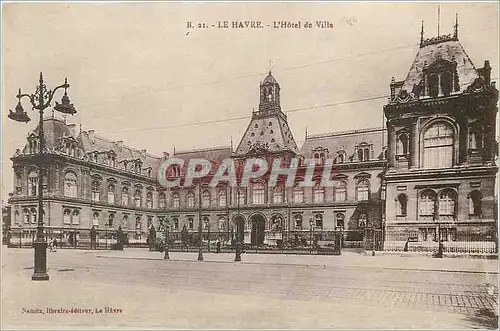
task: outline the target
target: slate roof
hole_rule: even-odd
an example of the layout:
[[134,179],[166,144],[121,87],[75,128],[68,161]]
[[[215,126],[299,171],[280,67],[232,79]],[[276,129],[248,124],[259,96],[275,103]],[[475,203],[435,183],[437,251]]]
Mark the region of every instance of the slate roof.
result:
[[405,90],[409,93],[423,80],[423,69],[425,65],[430,65],[440,58],[450,62],[456,62],[460,88],[458,92],[462,92],[478,78],[479,76],[472,62],[457,38],[450,39],[441,37],[446,41],[424,44],[418,51],[402,87]]
[[300,154],[306,158],[313,158],[314,153],[313,150],[319,147],[324,149],[328,149],[329,157],[334,159],[337,155],[337,152],[345,151],[349,162],[352,162],[355,151],[355,146],[365,143],[369,145],[373,145],[373,155],[375,160],[383,159],[384,146],[387,146],[387,131],[383,128],[369,128],[365,129],[337,132],[324,134],[312,135],[307,136],[300,150]]
[[282,116],[276,115],[275,116],[261,117],[254,117],[247,128],[236,150],[236,154],[239,155],[248,153],[253,149],[262,147],[270,152],[289,151],[294,153],[298,153],[298,148],[292,133],[286,120]]
[[278,84],[277,82],[271,73],[271,71],[269,71],[268,75],[267,75],[262,84],[270,83],[271,84]]
[[231,157],[232,151],[230,146],[226,146],[222,147],[218,147],[203,149],[197,149],[182,151],[176,151],[172,157],[180,158],[186,160],[197,158],[206,159],[217,164],[224,159]]

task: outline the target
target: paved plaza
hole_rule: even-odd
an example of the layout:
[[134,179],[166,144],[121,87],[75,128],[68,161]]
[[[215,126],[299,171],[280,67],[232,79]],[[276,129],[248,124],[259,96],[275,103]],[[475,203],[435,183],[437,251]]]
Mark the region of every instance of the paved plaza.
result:
[[163,254],[142,249],[128,249],[121,251],[60,250],[48,253],[49,282],[31,282],[33,249],[2,249],[2,328],[102,328],[106,327],[181,328],[438,328],[496,328],[498,323],[498,276],[496,260],[465,259],[434,259],[426,257],[380,256],[345,254],[338,256],[313,256],[242,254],[243,262],[233,263],[234,254],[205,253],[203,262],[197,261],[197,253],[170,252],[171,261],[163,261]]

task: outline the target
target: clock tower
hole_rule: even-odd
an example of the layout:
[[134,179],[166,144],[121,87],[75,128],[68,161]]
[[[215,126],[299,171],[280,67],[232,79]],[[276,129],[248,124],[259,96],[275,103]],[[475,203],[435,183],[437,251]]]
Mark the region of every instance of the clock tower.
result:
[[298,148],[287,122],[287,117],[281,109],[280,102],[280,86],[270,71],[260,86],[260,98],[259,109],[252,112],[252,119],[243,136],[235,152],[235,157],[253,156],[275,154],[294,156],[298,153]]

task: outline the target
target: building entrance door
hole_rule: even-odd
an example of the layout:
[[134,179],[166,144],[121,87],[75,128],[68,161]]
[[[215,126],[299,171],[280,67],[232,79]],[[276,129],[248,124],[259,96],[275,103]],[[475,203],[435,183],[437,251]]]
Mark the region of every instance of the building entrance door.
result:
[[259,246],[263,245],[264,241],[265,233],[265,220],[263,216],[261,215],[254,215],[251,220],[252,224],[251,242],[252,246]]

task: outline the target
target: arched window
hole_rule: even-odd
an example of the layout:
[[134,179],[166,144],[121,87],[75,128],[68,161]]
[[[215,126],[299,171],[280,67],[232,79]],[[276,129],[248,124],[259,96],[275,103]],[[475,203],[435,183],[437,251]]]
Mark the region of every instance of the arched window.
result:
[[115,200],[115,188],[114,184],[109,184],[108,187],[108,191],[107,196],[109,205],[110,204],[114,204]]
[[194,221],[193,217],[188,217],[188,229],[193,230],[194,228]]
[[295,214],[294,218],[295,228],[296,229],[302,229],[303,223],[303,221],[302,214]]
[[187,207],[190,208],[194,208],[195,204],[195,197],[193,192],[191,190],[187,195]]
[[294,188],[293,192],[294,202],[298,204],[303,203],[304,199],[304,193],[303,188],[296,185]]
[[129,191],[128,187],[123,187],[121,197],[121,202],[123,206],[124,206],[128,205],[129,197]]
[[26,208],[23,210],[24,214],[24,222],[25,224],[29,224],[30,220],[30,214],[28,209]]
[[108,217],[108,219],[107,226],[109,227],[113,227],[114,221],[114,215],[115,217],[114,213],[110,213]]
[[15,224],[19,224],[20,218],[20,214],[18,210],[17,209],[14,213],[14,222]]
[[226,222],[224,217],[220,217],[219,220],[219,231],[224,231],[226,227]]
[[28,196],[36,196],[38,191],[38,175],[37,171],[33,171],[35,170],[31,171],[30,171],[28,175]]
[[219,189],[219,206],[224,207],[225,207],[227,203],[226,199],[227,200],[226,190],[225,189],[221,189],[220,191]]
[[142,221],[140,216],[137,216],[136,219],[135,227],[136,233],[141,233],[142,227]]
[[30,209],[31,217],[31,223],[37,223],[37,212],[36,208],[32,208]]
[[425,168],[443,168],[452,167],[453,163],[454,143],[454,131],[451,125],[446,122],[437,122],[428,127],[424,134],[424,139],[423,144],[424,150],[423,163]]
[[140,189],[136,189],[134,195],[134,204],[136,208],[140,208],[142,204],[142,193]]
[[77,177],[75,173],[71,171],[69,171],[65,174],[64,181],[64,195],[67,197],[77,197]]
[[99,181],[95,180],[92,183],[92,190],[91,195],[92,201],[96,202],[100,200],[100,185]]
[[339,181],[336,186],[335,189],[335,201],[338,202],[343,202],[347,201],[347,191],[346,186],[347,188],[347,183],[344,181]]
[[276,186],[273,190],[273,203],[278,204],[283,202],[283,187],[281,186]]
[[406,195],[404,194],[400,194],[397,198],[397,216],[406,216],[407,214],[407,203],[408,199]]
[[397,155],[407,155],[408,153],[408,143],[409,141],[408,134],[404,133],[401,133],[398,137],[398,139],[396,147],[397,151]]
[[337,163],[341,163],[340,164],[345,162],[346,161],[345,156],[345,152],[339,152],[338,155],[337,159]]
[[434,98],[437,97],[438,97],[439,89],[439,85],[438,87],[439,82],[439,78],[437,74],[430,74],[428,78],[428,87],[429,95]]
[[363,154],[363,149],[359,148],[361,149],[358,149],[357,154],[358,158],[358,162],[362,162],[363,160],[364,152]]
[[80,212],[79,210],[75,210],[73,211],[72,220],[72,224],[78,225],[80,222]]
[[365,228],[367,225],[367,215],[366,213],[362,213],[359,215],[358,222],[358,227],[363,228]]
[[146,199],[146,204],[147,208],[148,208],[152,209],[153,207],[153,196],[152,192],[147,192]]
[[179,193],[175,192],[173,193],[172,194],[172,207],[175,208],[179,208],[180,206],[180,198]]
[[324,201],[324,188],[319,183],[314,187],[313,192],[314,202],[317,203],[323,203]]
[[246,203],[246,188],[239,188],[237,192],[238,196],[237,198],[240,205],[245,205]]
[[315,227],[321,229],[323,226],[323,214],[322,214],[319,213],[315,215]]
[[434,205],[436,198],[436,193],[431,190],[427,190],[421,193],[419,200],[419,214],[422,216],[432,216],[434,213]]
[[210,205],[210,192],[208,190],[204,190],[202,193],[202,206],[205,207],[209,207]]
[[369,148],[365,148],[364,151],[364,157],[363,161],[369,161],[370,159],[370,152]]
[[173,217],[172,219],[173,225],[172,225],[174,230],[178,230],[179,228],[179,221],[178,217]]
[[210,226],[209,218],[207,217],[203,217],[203,228],[204,230],[208,230],[208,229]]
[[252,203],[256,205],[264,204],[265,202],[265,189],[263,184],[261,183],[257,183],[253,185],[252,190]]
[[66,224],[71,224],[71,211],[68,209],[64,209],[63,216],[63,223]]
[[362,201],[369,200],[369,192],[370,184],[368,180],[363,179],[363,180],[358,181],[356,189],[357,199],[357,201]]
[[345,214],[341,213],[337,213],[336,216],[336,225],[337,227],[341,227],[343,228],[344,226]]
[[159,195],[159,199],[158,201],[159,207],[160,209],[164,209],[166,206],[166,198],[165,193],[161,192]]
[[128,215],[124,215],[122,221],[121,225],[123,229],[128,229],[129,223],[129,219]]
[[468,195],[469,203],[469,215],[480,216],[482,216],[482,195],[480,191],[475,190],[475,191],[470,192],[469,197]]
[[440,77],[441,85],[441,91],[444,96],[449,96],[452,90],[452,76],[450,72],[446,71],[442,73]]
[[439,195],[439,215],[447,216],[451,216],[455,215],[456,193],[452,190],[443,190]]
[[99,214],[98,212],[94,212],[92,218],[92,222],[93,226],[98,227],[99,223]]
[[150,231],[151,229],[151,228],[153,225],[153,220],[152,216],[147,216],[147,227]]

